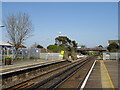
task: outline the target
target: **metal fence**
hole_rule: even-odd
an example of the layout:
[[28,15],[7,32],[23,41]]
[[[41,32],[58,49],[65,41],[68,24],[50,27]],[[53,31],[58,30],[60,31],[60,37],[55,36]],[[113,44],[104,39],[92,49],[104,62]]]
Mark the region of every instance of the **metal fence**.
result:
[[57,59],[62,59],[61,54],[59,53],[41,53],[41,49],[35,48],[31,48],[27,49],[22,49],[21,52],[23,59],[37,59],[35,58],[39,59],[39,58],[48,60]]
[[33,59],[40,58],[40,49],[36,48],[30,48],[26,49],[21,49],[20,52],[22,59]]
[[116,58],[116,60],[120,59],[120,53],[113,53],[105,52],[107,53],[103,53],[103,60],[115,60]]
[[[41,49],[35,48],[21,48],[20,50],[19,48],[18,54],[18,58],[16,59],[22,59],[20,60],[29,59],[44,59],[48,60],[57,59],[62,59],[62,58],[60,53],[41,53]],[[0,59],[4,61],[5,57],[8,56],[13,56],[14,54],[14,50],[11,51],[13,52],[10,52],[9,54],[8,50],[6,52],[8,52],[8,53],[6,53],[4,52],[6,51],[4,51],[2,50],[3,53],[0,53]]]
[[57,59],[64,59],[62,58],[60,53],[40,53],[40,58],[48,60]]

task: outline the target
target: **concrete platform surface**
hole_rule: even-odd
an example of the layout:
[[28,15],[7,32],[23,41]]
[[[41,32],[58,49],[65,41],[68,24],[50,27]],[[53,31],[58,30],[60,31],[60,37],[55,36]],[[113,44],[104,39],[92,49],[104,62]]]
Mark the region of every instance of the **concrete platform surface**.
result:
[[110,76],[112,81],[115,88],[118,88],[118,62],[117,61],[113,61],[107,62],[109,61],[104,61],[105,64]]
[[102,61],[97,61],[93,69],[93,70],[88,79],[84,89],[86,89],[90,88],[88,89],[93,88],[91,89],[96,88],[96,89],[105,88],[111,90],[119,89],[118,88],[118,62],[114,60],[115,61],[109,60],[110,61],[106,61],[100,60]]
[[94,65],[93,71],[92,71],[90,76],[89,77],[87,82],[85,86],[85,90],[87,88],[102,88],[101,79],[101,75],[100,66],[100,62],[96,62],[95,67]]
[[18,62],[14,63],[11,65],[4,65],[0,67],[0,72],[1,74],[6,72],[17,71],[15,70],[19,71],[17,70],[21,69],[19,70],[24,69],[31,67],[33,67],[37,65],[43,65],[57,62],[64,61],[63,59],[58,59],[54,60],[34,60],[27,62],[29,61]]

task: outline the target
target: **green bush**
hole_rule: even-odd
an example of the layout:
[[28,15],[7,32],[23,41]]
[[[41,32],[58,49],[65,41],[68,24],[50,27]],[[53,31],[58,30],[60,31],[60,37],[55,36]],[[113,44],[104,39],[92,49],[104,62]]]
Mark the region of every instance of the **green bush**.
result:
[[55,52],[59,52],[63,49],[59,46],[55,45],[49,45],[47,48],[47,49],[52,51]]
[[110,44],[107,48],[110,52],[117,52],[119,48],[119,45],[116,43],[114,42]]
[[12,60],[12,56],[7,56],[6,55],[5,60]]

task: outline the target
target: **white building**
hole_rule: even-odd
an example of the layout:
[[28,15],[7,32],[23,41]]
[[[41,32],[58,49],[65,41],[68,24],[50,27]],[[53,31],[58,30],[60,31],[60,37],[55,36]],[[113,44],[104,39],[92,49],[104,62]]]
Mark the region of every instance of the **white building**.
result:
[[9,43],[2,41],[0,41],[0,59],[1,61],[4,57],[9,55],[10,56],[14,55],[13,54],[13,45]]

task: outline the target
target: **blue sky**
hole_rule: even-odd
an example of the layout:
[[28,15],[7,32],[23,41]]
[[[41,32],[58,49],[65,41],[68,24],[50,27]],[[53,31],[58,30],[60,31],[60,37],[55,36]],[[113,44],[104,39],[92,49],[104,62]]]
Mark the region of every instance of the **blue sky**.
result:
[[[25,44],[28,46],[30,46],[36,42],[44,46],[45,47],[51,44],[54,44],[55,41],[54,40],[59,34],[60,31],[61,33],[61,35],[65,35],[69,37],[70,39],[75,40],[80,44],[85,45],[88,47],[92,47],[100,45],[107,46],[108,44],[108,40],[113,40],[118,38],[118,3],[116,2],[110,2],[112,3],[106,2],[75,2],[77,3],[71,2],[57,2],[59,3],[52,2],[42,3],[44,2],[39,2],[35,3],[31,2],[15,2],[17,3],[9,2],[7,3],[3,2],[3,9],[2,7],[3,13],[3,19],[11,13],[25,12],[29,14],[31,19],[34,26],[33,36],[27,40]],[[7,35],[5,30],[3,30],[3,39],[4,41],[8,41]]]

